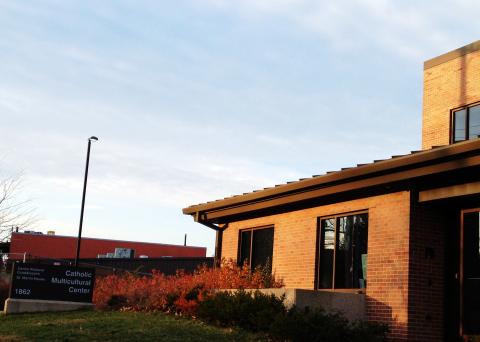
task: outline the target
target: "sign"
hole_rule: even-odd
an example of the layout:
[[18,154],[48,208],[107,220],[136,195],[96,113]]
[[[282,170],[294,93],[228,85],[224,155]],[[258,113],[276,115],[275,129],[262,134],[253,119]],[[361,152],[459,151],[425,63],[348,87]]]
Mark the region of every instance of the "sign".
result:
[[47,300],[81,302],[92,302],[93,289],[95,277],[95,270],[92,268],[79,268],[64,266],[60,266],[26,263],[15,263],[13,268],[12,279],[10,290],[10,298]]

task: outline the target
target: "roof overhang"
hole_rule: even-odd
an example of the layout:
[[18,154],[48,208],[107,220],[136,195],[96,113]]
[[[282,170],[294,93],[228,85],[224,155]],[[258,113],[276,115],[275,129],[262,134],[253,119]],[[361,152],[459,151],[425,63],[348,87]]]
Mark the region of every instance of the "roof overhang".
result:
[[342,194],[350,192],[356,192],[374,187],[387,185],[469,168],[480,166],[480,139],[468,141],[424,151],[416,152],[403,156],[397,156],[390,159],[376,162],[298,181],[244,194],[206,203],[191,206],[183,209],[183,214],[192,215],[198,222],[221,223],[229,222],[231,218],[244,214],[315,200],[329,196]]

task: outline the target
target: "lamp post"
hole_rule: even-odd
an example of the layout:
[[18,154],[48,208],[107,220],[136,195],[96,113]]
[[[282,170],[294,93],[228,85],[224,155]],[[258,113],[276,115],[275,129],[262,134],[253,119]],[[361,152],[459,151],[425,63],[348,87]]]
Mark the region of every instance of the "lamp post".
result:
[[80,219],[78,235],[77,244],[75,263],[75,267],[78,267],[78,263],[80,252],[81,242],[81,238],[83,222],[84,209],[86,192],[88,174],[90,154],[91,144],[92,141],[98,141],[98,137],[92,136],[88,139],[88,143],[87,154],[85,172],[84,179],[83,194],[82,199]]

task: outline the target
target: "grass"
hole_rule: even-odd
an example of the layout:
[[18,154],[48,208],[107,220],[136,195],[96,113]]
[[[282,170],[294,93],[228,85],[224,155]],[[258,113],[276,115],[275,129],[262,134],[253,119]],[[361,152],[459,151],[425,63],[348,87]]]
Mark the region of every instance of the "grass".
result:
[[199,321],[173,317],[162,313],[112,312],[89,311],[78,311],[74,312],[22,314],[4,316],[0,315],[0,342],[49,341],[183,341],[260,341],[265,340],[260,336],[236,329],[223,329],[205,324]]

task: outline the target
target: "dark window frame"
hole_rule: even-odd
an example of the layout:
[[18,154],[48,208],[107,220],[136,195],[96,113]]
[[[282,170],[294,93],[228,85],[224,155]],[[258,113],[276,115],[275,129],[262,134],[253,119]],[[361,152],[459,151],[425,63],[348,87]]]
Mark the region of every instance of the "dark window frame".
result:
[[275,227],[272,223],[271,225],[267,225],[263,226],[255,227],[240,229],[238,232],[238,237],[237,260],[237,265],[243,266],[242,260],[242,233],[246,232],[250,232],[250,241],[249,252],[248,265],[253,272],[252,265],[253,242],[253,232],[257,230],[269,229],[273,229],[272,251],[272,255],[270,258],[270,267],[273,267],[273,251],[275,235]]
[[[367,230],[369,227],[369,214],[368,209],[362,210],[331,215],[327,215],[323,216],[317,218],[316,246],[315,261],[315,269],[314,290],[323,291],[330,291],[347,292],[351,291],[360,292],[364,292],[367,288],[335,288],[335,267],[336,269],[335,261],[337,245],[337,220],[342,217],[352,216],[356,215],[367,214]],[[332,282],[332,288],[320,288],[321,274],[321,260],[322,228],[322,221],[329,219],[335,219],[334,244],[334,257],[333,261]],[[367,247],[368,245],[368,236],[367,238]]]
[[[461,106],[458,107],[450,110],[450,135],[449,140],[451,145],[452,144],[458,143],[463,141],[472,140],[469,138],[470,132],[469,133],[470,112],[470,108],[478,106],[480,106],[480,102],[475,102],[470,104]],[[466,110],[465,119],[465,140],[455,141],[455,113],[464,109]]]

